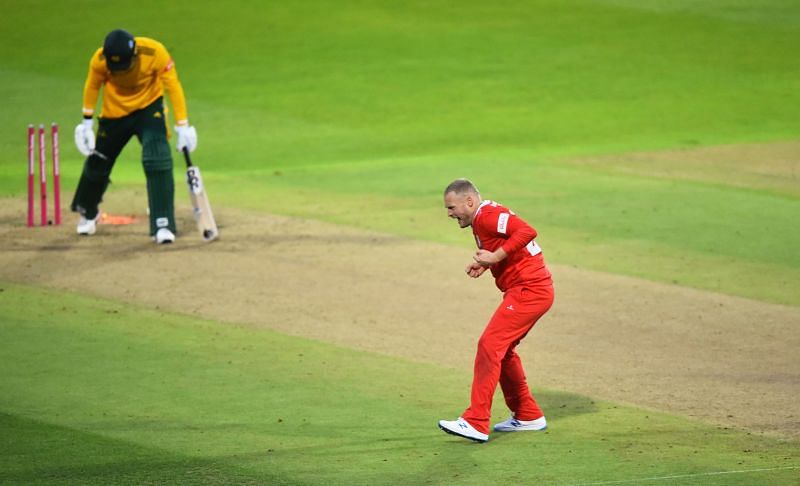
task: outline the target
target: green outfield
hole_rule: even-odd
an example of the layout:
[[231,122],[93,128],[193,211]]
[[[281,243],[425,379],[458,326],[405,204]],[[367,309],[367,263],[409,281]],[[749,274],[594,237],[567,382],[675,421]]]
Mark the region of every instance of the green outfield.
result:
[[[123,16],[102,2],[87,2],[79,9],[42,1],[8,13],[3,19],[2,94],[7,101],[0,143],[3,155],[0,189],[5,196],[25,192],[19,177],[26,123],[60,121],[66,143],[77,116],[88,57],[108,28],[87,29],[82,24],[121,24],[163,40],[175,57],[188,95],[192,122],[199,127],[201,147],[196,156],[221,202],[287,214],[296,214],[441,241],[440,189],[456,175],[471,176],[488,196],[501,198],[544,229],[558,261],[793,305],[800,304],[800,273],[797,189],[793,195],[706,181],[697,183],[600,173],[583,167],[565,167],[558,156],[620,152],[797,139],[798,67],[791,45],[797,45],[800,14],[788,1],[755,1],[686,2],[667,8],[638,8],[631,2],[502,2],[491,7],[429,3],[392,4],[372,1],[346,6],[307,2],[278,7],[231,6],[222,13],[200,2],[189,9],[152,3]],[[142,184],[137,152],[129,150],[114,172],[116,184]],[[81,163],[71,145],[64,151],[65,185],[72,187]],[[40,35],[16,27],[37,7],[43,14]]]
[[789,483],[797,477],[797,445],[557,391],[539,391],[542,406],[558,410],[558,418],[534,442],[521,435],[499,435],[483,446],[440,435],[430,436],[440,412],[452,408],[452,397],[463,395],[467,373],[388,358],[267,332],[235,327],[108,302],[17,286],[3,286],[3,341],[18,344],[0,348],[4,369],[1,421],[4,439],[0,455],[0,481],[23,484],[52,481],[88,481],[100,484],[161,482],[304,484],[461,483],[467,484],[544,482],[574,485],[598,478],[628,479],[688,475],[699,484],[729,484],[730,476],[720,471],[770,470],[734,475],[744,485],[767,478],[774,484]]
[[[30,123],[60,123],[63,190],[71,195],[83,162],[72,143],[89,57],[109,30],[120,27],[162,41],[174,56],[200,142],[193,160],[202,167],[213,205],[265,214],[296,216],[468,249],[473,243],[446,218],[440,191],[455,177],[470,177],[487,197],[505,203],[534,225],[550,262],[792,307],[800,306],[800,153],[771,153],[775,144],[800,141],[800,4],[787,0],[570,1],[296,2],[138,2],[133,9],[102,1],[0,1],[0,98],[0,198],[20,202],[20,219],[2,221],[4,234],[23,224],[26,126]],[[610,484],[651,478],[676,484],[797,484],[800,458],[796,440],[772,438],[558,390],[538,392],[545,408],[562,410],[549,431],[535,438],[500,436],[479,448],[430,431],[466,396],[470,372],[358,351],[282,334],[20,284],[0,270],[0,483],[83,482],[100,484],[166,482],[279,484],[496,483]],[[688,164],[675,174],[664,160],[633,166],[625,154],[690,151],[720,145],[734,155],[742,144],[757,145],[763,156],[720,169]],[[138,147],[129,146],[116,164],[111,189],[145,187]]]

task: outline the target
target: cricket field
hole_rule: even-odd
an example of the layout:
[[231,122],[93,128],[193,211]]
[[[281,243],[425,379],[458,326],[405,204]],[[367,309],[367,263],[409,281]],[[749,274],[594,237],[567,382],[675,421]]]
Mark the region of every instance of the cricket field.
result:
[[[800,4],[786,0],[631,1],[619,0],[272,2],[138,2],[133,9],[101,1],[0,0],[0,92],[4,101],[0,127],[0,484],[592,484],[795,485],[800,483],[800,97]],[[29,123],[61,126],[62,207],[68,207],[84,162],[72,143],[89,57],[115,27],[162,41],[173,56],[200,141],[192,159],[201,168],[221,237],[206,244],[194,227],[180,154],[174,152],[178,233],[174,245],[156,245],[147,237],[147,199],[139,145],[132,141],[117,161],[101,210],[133,224],[102,224],[91,238],[75,235],[75,215],[65,211],[62,226],[26,228],[25,135]],[[556,303],[519,346],[529,382],[549,421],[542,433],[494,434],[482,446],[444,434],[436,426],[438,419],[455,419],[467,405],[476,340],[501,297],[489,276],[471,280],[462,273],[474,250],[472,234],[447,218],[441,190],[458,176],[473,179],[485,197],[506,204],[534,226],[556,285]],[[502,421],[508,414],[498,390],[491,421]]]

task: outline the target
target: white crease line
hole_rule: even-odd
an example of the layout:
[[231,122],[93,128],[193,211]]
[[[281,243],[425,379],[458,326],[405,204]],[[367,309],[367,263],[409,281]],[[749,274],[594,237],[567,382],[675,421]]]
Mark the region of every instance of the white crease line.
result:
[[619,484],[640,482],[647,481],[655,481],[696,477],[732,474],[736,474],[785,470],[800,469],[800,466],[786,466],[782,467],[742,470],[726,471],[703,473],[655,477],[634,479],[586,483],[579,483],[575,486],[589,486],[602,485]]

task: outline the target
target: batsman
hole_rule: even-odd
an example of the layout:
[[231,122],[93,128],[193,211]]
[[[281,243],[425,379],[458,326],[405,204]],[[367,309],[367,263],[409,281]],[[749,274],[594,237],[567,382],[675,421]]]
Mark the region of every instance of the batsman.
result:
[[[99,214],[99,205],[107,188],[115,161],[130,139],[135,135],[142,147],[142,162],[147,183],[150,229],[150,235],[157,244],[173,243],[177,232],[174,214],[174,190],[173,161],[168,140],[167,110],[164,101],[164,90],[168,93],[176,120],[177,150],[195,151],[197,143],[196,129],[189,124],[185,97],[173,60],[163,44],[147,37],[135,37],[125,30],[118,29],[110,32],[105,38],[103,46],[92,55],[83,93],[83,121],[75,128],[75,141],[79,151],[87,157],[71,206],[72,211],[81,214],[76,230],[79,235],[95,235]],[[98,119],[97,136],[94,132],[94,114],[101,87],[103,91],[102,110]]]

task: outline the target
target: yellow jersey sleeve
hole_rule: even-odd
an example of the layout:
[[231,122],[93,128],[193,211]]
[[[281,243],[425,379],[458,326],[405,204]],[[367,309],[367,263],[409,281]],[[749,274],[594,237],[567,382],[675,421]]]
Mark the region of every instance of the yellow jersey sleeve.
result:
[[98,60],[102,58],[102,47],[95,52],[90,61],[88,75],[84,86],[83,101],[83,112],[84,116],[93,116],[100,89],[106,83],[106,74],[105,63]]
[[101,118],[120,118],[146,107],[167,92],[178,124],[188,124],[188,117],[184,93],[178,77],[174,62],[163,44],[152,39],[136,36],[136,55],[130,69],[122,72],[110,72],[107,68],[101,48],[97,50],[91,59],[83,96],[83,115],[88,116],[93,115],[101,86],[104,90]]

